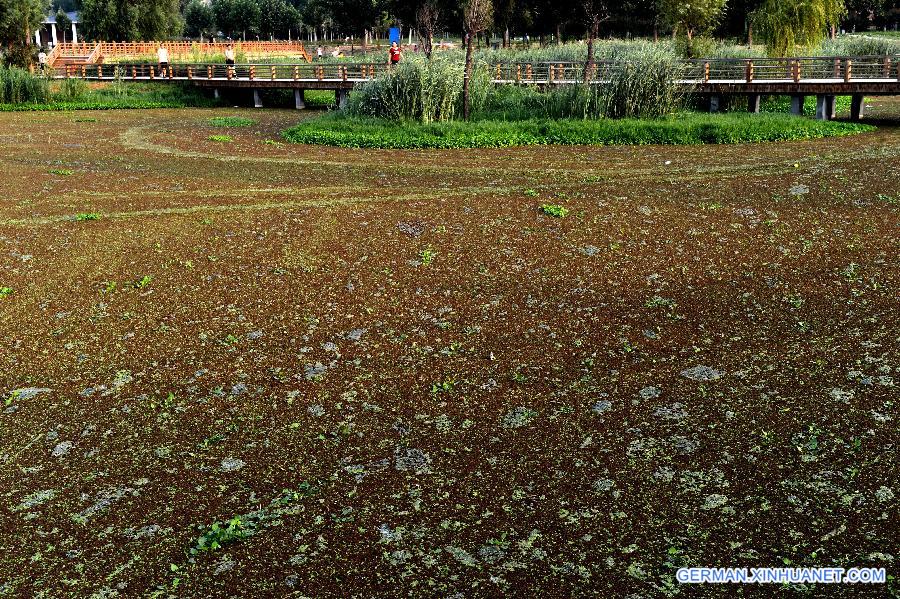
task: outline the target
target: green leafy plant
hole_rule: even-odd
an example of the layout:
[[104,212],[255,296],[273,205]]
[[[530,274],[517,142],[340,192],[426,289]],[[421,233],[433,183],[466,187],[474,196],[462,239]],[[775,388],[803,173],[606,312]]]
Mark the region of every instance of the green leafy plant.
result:
[[132,283],[132,287],[136,289],[144,289],[149,285],[152,280],[152,276],[146,275]]
[[430,265],[433,261],[437,254],[437,253],[430,245],[428,247],[419,252],[419,260],[421,265],[426,266]]
[[13,294],[13,289],[9,287],[3,286],[1,287],[0,288],[0,298],[4,298],[9,296]]
[[556,204],[543,204],[539,207],[543,213],[556,218],[565,218],[570,210],[560,205]]
[[222,127],[248,127],[256,124],[256,121],[250,118],[234,116],[224,116],[222,117],[216,117],[212,118],[208,121],[211,126]]
[[75,216],[75,220],[80,222],[83,221],[90,221],[99,220],[103,217],[98,213],[80,213]]
[[211,141],[220,142],[232,142],[233,138],[228,135],[212,135],[207,138]]
[[67,176],[74,174],[74,171],[67,169],[50,169],[49,173],[54,175]]

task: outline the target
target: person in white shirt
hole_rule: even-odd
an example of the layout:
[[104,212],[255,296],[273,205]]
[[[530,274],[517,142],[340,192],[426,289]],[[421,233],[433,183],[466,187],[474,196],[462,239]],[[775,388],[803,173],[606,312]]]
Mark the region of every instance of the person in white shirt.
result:
[[160,73],[164,75],[169,67],[169,53],[167,47],[166,49],[161,43],[157,51]]
[[41,72],[44,72],[46,69],[48,58],[43,48],[42,47],[38,55],[38,61]]

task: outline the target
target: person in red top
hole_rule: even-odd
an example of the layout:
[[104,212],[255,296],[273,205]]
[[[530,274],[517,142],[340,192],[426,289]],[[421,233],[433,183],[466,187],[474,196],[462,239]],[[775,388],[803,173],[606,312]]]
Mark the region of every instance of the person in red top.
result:
[[399,63],[402,57],[402,53],[400,48],[396,42],[392,42],[389,51],[389,55],[390,65],[393,66]]

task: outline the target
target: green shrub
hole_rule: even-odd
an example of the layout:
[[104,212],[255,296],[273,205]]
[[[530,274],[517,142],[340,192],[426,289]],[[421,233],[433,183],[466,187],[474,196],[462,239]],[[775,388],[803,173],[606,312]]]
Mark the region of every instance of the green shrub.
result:
[[413,149],[424,148],[475,148],[532,145],[621,145],[655,144],[678,145],[799,140],[833,136],[841,136],[874,130],[873,126],[837,121],[818,121],[785,115],[717,114],[683,113],[658,119],[604,119],[590,120],[568,119],[538,119],[511,121],[487,120],[464,122],[419,123],[412,121],[399,122],[367,117],[356,117],[339,113],[330,113],[319,118],[303,122],[282,134],[290,142],[358,148]]

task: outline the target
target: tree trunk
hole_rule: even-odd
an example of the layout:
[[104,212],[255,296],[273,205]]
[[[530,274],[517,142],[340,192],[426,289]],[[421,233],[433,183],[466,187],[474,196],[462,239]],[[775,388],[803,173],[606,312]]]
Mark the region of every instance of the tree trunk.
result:
[[654,39],[654,43],[658,43],[659,39],[659,33],[658,22],[655,18],[654,22],[653,33]]
[[464,120],[470,120],[470,82],[472,73],[473,51],[473,32],[469,31],[466,35],[466,53],[464,75]]
[[510,35],[509,28],[507,27],[505,28],[504,37],[504,48],[510,48]]
[[753,45],[753,24],[751,21],[748,25],[748,34],[747,39],[748,47],[752,47]]
[[556,42],[557,46],[562,44],[561,37],[561,24],[557,22],[556,29]]
[[588,29],[587,56],[583,72],[583,81],[587,86],[590,82],[595,63],[594,52],[594,43],[599,31],[599,24],[598,20],[595,16],[592,20]]

